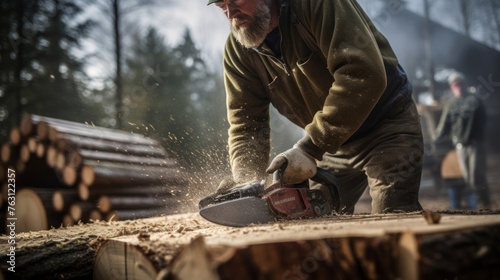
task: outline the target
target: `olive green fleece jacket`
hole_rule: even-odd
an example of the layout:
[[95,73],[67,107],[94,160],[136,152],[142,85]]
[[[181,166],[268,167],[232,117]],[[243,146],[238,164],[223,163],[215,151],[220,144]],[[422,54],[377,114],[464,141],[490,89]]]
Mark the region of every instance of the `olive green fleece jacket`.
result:
[[[226,43],[224,57],[224,70],[229,124],[229,152],[233,175],[237,181],[241,181],[262,178],[269,160],[270,144],[269,105],[272,104],[279,112],[306,131],[307,136],[298,143],[320,160],[324,152],[335,153],[363,124],[383,95],[387,85],[386,68],[398,68],[398,62],[387,40],[376,29],[370,20],[354,0],[283,0],[280,9],[279,29],[282,37],[281,44],[282,57],[277,57],[264,45],[255,49],[246,49],[230,34]],[[252,55],[258,55],[257,60],[265,67],[269,84],[265,85],[260,78],[258,69]],[[300,34],[296,19],[307,30],[314,40],[314,46],[307,42]]]

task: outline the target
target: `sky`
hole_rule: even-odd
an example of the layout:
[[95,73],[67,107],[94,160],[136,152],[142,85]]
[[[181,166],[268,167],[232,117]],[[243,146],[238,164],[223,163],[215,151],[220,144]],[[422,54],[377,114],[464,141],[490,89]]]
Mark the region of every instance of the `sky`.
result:
[[[140,29],[146,32],[148,26],[152,26],[165,36],[166,43],[172,46],[177,45],[182,38],[185,28],[189,28],[194,39],[199,49],[201,49],[205,59],[213,64],[215,69],[221,66],[223,48],[229,31],[229,25],[227,20],[219,8],[214,5],[206,6],[207,0],[168,0],[172,2],[165,1],[166,4],[159,7],[147,8],[142,9],[127,17],[129,21],[131,17],[133,24],[137,23],[144,28]],[[90,76],[96,78],[109,76],[111,69],[110,67],[101,67],[98,60],[87,68]],[[423,0],[407,0],[407,6],[409,10],[422,14],[423,12]],[[442,10],[442,6],[450,6],[449,0],[434,0],[433,3],[435,10]],[[85,47],[92,52],[99,52],[99,48],[93,43],[89,43]],[[448,19],[449,23],[453,20],[451,15],[443,15],[439,15],[441,21]],[[372,0],[358,0],[363,6],[367,3],[373,4]],[[130,28],[126,29],[125,34],[132,34]]]
[[172,44],[178,43],[186,26],[190,29],[194,38],[200,49],[207,52],[208,56],[217,58],[222,55],[223,47],[229,32],[229,25],[227,20],[221,11],[214,5],[206,6],[207,0],[174,0],[175,4],[169,7],[153,11],[143,11],[149,14],[143,15],[143,24],[154,26],[166,37],[167,43]]
[[[143,24],[157,27],[165,36],[169,44],[177,44],[185,27],[189,27],[196,42],[199,48],[206,52],[206,56],[216,59],[220,59],[225,41],[229,32],[229,26],[227,20],[221,11],[214,5],[206,6],[207,0],[174,0],[173,5],[160,9],[150,10],[146,9],[139,15]],[[422,9],[422,0],[409,0],[407,3],[409,9],[416,12],[421,13]],[[439,0],[435,2],[444,2]]]

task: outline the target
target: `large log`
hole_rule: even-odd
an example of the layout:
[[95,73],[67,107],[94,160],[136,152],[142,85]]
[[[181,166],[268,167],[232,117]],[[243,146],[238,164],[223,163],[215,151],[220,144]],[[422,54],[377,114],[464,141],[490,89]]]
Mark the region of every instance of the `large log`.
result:
[[78,192],[79,198],[84,201],[91,199],[97,199],[103,195],[109,195],[132,196],[147,196],[170,197],[178,197],[182,193],[180,185],[158,185],[160,186],[152,185],[141,185],[125,186],[118,188],[112,186],[95,188],[86,186],[85,184],[79,184],[78,188]]
[[167,158],[159,158],[144,156],[140,156],[128,155],[112,152],[97,151],[82,149],[74,150],[69,153],[67,161],[70,166],[77,166],[81,164],[86,160],[99,161],[103,161],[115,163],[126,163],[130,164],[150,166],[171,167],[177,166],[177,162],[173,159]]
[[22,232],[44,230],[48,229],[52,226],[59,226],[61,222],[61,216],[55,212],[51,206],[51,193],[39,189],[17,186],[20,190],[16,192],[16,198],[14,207],[15,211],[12,212],[16,218],[16,226],[15,228],[16,232]]
[[[92,202],[81,202],[77,201],[70,205],[69,212],[69,214],[73,221],[76,222],[82,221],[83,222],[88,222],[90,219],[95,220],[99,218],[97,217],[92,215],[96,215],[96,212],[99,212],[98,206],[96,203]],[[100,218],[103,215],[99,215]]]
[[165,218],[155,218],[146,220],[119,222],[107,222],[101,221],[88,224],[80,224],[76,226],[33,232],[20,233],[16,235],[15,264],[15,273],[9,272],[7,262],[10,257],[6,255],[10,247],[8,243],[9,235],[0,236],[0,271],[6,279],[91,279],[94,259],[98,247],[108,238],[126,235],[138,234],[142,232],[156,232],[169,230],[172,225],[165,225]]
[[[169,277],[173,279],[210,279],[207,275],[214,275],[221,279],[270,279],[277,274],[280,279],[338,279],[342,276],[359,275],[358,279],[371,279],[381,275],[388,276],[380,279],[395,279],[401,273],[398,267],[405,258],[403,249],[409,246],[403,240],[407,232],[414,232],[417,237],[430,237],[417,244],[420,256],[418,268],[421,272],[428,268],[426,262],[420,262],[429,256],[424,248],[432,248],[430,241],[439,234],[449,237],[456,233],[470,231],[468,236],[475,236],[477,252],[464,257],[477,262],[461,266],[461,273],[472,271],[472,266],[484,269],[483,275],[500,271],[498,265],[493,268],[488,264],[498,259],[497,245],[492,247],[488,244],[498,244],[498,235],[492,236],[497,233],[500,225],[500,215],[469,215],[445,214],[439,224],[428,225],[420,214],[335,216],[311,220],[281,222],[265,225],[234,228],[215,225],[204,220],[196,213],[148,219],[118,222],[99,222],[37,232],[16,234],[16,274],[7,271],[8,236],[0,236],[0,270],[11,279],[75,279],[90,278],[93,274],[95,279],[151,279]],[[458,240],[453,247],[445,245],[452,253],[461,250],[460,244],[472,244]],[[485,257],[492,258],[484,265],[480,262]],[[446,260],[437,260],[436,266],[444,264]],[[196,272],[207,277],[196,277]]]
[[12,127],[10,131],[9,138],[10,142],[14,145],[19,145],[21,142],[22,137],[21,133],[20,128],[16,127]]
[[156,146],[160,144],[157,141],[150,138],[147,138],[141,135],[131,133],[119,130],[115,130],[102,127],[88,126],[83,124],[58,120],[57,122],[49,121],[43,121],[38,124],[38,128],[47,126],[48,134],[48,138],[52,141],[59,139],[62,134],[66,134],[85,137],[95,139],[102,139],[120,143],[130,143],[151,146]]
[[19,152],[20,147],[19,145],[15,145],[11,143],[3,143],[1,147],[1,152],[0,150],[1,157],[1,161],[6,164],[11,164],[13,163],[16,156]]
[[21,121],[21,131],[22,135],[27,136],[33,135],[36,133],[41,135],[42,140],[49,136],[51,127],[56,128],[61,128],[61,130],[68,129],[75,132],[76,135],[90,135],[91,138],[105,138],[109,137],[115,139],[124,139],[122,138],[132,139],[136,142],[150,145],[151,144],[157,144],[156,140],[149,139],[140,135],[130,133],[123,131],[101,127],[96,127],[93,123],[89,124],[70,121],[32,114],[26,114]]
[[[500,274],[500,268],[496,265],[500,260],[500,216],[475,216],[472,222],[470,216],[445,216],[439,224],[428,225],[422,216],[400,215],[387,215],[334,220],[336,218],[292,222],[238,229],[230,228],[204,228],[206,224],[196,220],[184,222],[172,232],[128,236],[111,239],[102,245],[97,255],[94,273],[95,279],[119,279],[125,276],[132,278],[139,276],[143,279],[198,279],[205,275],[210,279],[436,279],[452,279],[466,274],[469,280],[479,276],[489,279]],[[466,244],[466,252],[452,258],[456,263],[438,257],[455,254],[462,249],[460,244]],[[431,249],[437,243],[442,244],[436,255]],[[143,269],[139,271],[130,260],[137,260]],[[181,250],[174,250],[181,242],[189,243]],[[413,238],[419,242],[407,242]],[[413,248],[412,253],[407,252],[409,247]]]
[[53,191],[52,198],[52,204],[54,208],[55,211],[60,212],[66,211],[69,210],[70,205],[75,202],[79,200],[79,198],[77,190],[73,189],[58,189]]
[[107,195],[102,195],[98,200],[97,204],[100,210],[104,213],[106,213],[112,210],[119,210],[130,209],[134,210],[152,208],[159,208],[164,207],[168,204],[167,200],[160,197],[149,197],[125,196],[117,195],[113,196]]
[[119,185],[126,186],[135,185],[158,184],[185,184],[187,180],[182,177],[178,170],[170,168],[151,166],[147,166],[96,161],[87,160],[83,162],[80,175],[83,183],[88,186]]
[[103,139],[97,139],[71,135],[59,135],[59,138],[55,142],[57,147],[62,150],[83,149],[98,151],[110,152],[128,155],[145,156],[159,158],[164,158],[167,156],[165,150],[160,146],[156,146],[138,145],[130,143],[123,143],[105,140]]

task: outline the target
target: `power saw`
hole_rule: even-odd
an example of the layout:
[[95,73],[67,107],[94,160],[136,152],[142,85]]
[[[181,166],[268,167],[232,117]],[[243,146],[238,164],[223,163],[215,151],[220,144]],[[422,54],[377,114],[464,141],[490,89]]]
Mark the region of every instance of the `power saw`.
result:
[[267,187],[264,186],[264,181],[249,183],[221,194],[217,193],[204,198],[199,203],[200,215],[206,219],[212,222],[223,225],[237,227],[243,227],[252,224],[262,224],[281,220],[302,219],[316,217],[329,214],[333,211],[338,212],[340,204],[335,174],[323,169],[318,168],[315,176],[310,179],[329,188],[332,194],[333,204],[333,208],[330,204],[322,191],[318,189],[310,189],[308,180],[303,183],[295,185],[288,185],[282,184],[281,177],[286,167],[286,163],[273,173],[273,183]]

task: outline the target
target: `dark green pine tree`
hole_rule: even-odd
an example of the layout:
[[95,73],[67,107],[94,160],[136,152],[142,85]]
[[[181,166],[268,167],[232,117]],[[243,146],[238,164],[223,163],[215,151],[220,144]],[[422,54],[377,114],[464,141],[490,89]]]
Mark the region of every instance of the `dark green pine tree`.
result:
[[[204,61],[194,43],[190,33],[187,29],[180,44],[172,48],[165,45],[164,38],[159,35],[156,30],[151,28],[143,39],[136,35],[134,47],[127,61],[125,92],[125,108],[126,124],[130,125],[139,132],[161,140],[165,149],[178,158],[183,166],[193,167],[203,161],[200,156],[201,150],[211,148],[222,143],[219,139],[224,134],[219,131],[222,126],[216,127],[211,127],[212,123],[218,123],[214,119],[223,120],[225,113],[222,101],[211,100],[207,97],[215,91],[214,74],[208,71]],[[210,110],[216,107],[212,105],[217,105],[218,110]]]
[[93,22],[79,17],[91,1],[51,0],[42,0],[38,1],[28,0],[8,0],[0,2],[0,53],[1,57],[0,78],[0,96],[2,100],[0,108],[0,128],[1,136],[5,136],[9,128],[18,124],[22,114],[26,112],[77,121],[89,120],[89,116],[93,115],[100,110],[86,106],[81,95],[82,90],[86,88],[86,79],[83,69],[83,62],[74,56],[74,51],[79,49],[81,40],[86,37]]
[[64,119],[79,121],[88,120],[96,110],[84,105],[81,93],[85,87],[84,83],[86,77],[83,69],[84,63],[73,55],[73,51],[79,48],[81,40],[86,36],[92,24],[90,20],[74,21],[83,11],[83,6],[88,4],[84,1],[52,0],[43,2],[42,8],[35,17],[43,17],[44,20],[36,37],[32,44],[28,45],[27,50],[31,56],[30,61],[26,66],[24,72],[29,85],[23,90],[24,111]]
[[8,138],[8,134],[10,127],[14,125],[18,121],[16,117],[17,113],[18,93],[19,91],[16,72],[19,62],[17,58],[19,54],[19,42],[17,32],[17,23],[21,20],[17,15],[18,7],[22,10],[22,1],[16,3],[15,0],[0,1],[0,143],[5,142]]
[[163,133],[161,124],[165,121],[158,119],[159,113],[158,109],[162,107],[158,103],[158,97],[161,92],[162,86],[166,82],[166,78],[171,74],[165,70],[173,68],[168,65],[172,59],[171,57],[171,49],[166,45],[163,37],[153,28],[149,28],[145,37],[141,37],[139,33],[133,35],[134,43],[131,48],[129,57],[126,60],[126,69],[124,77],[124,113],[123,117],[125,129],[139,132],[151,136],[157,136]]

